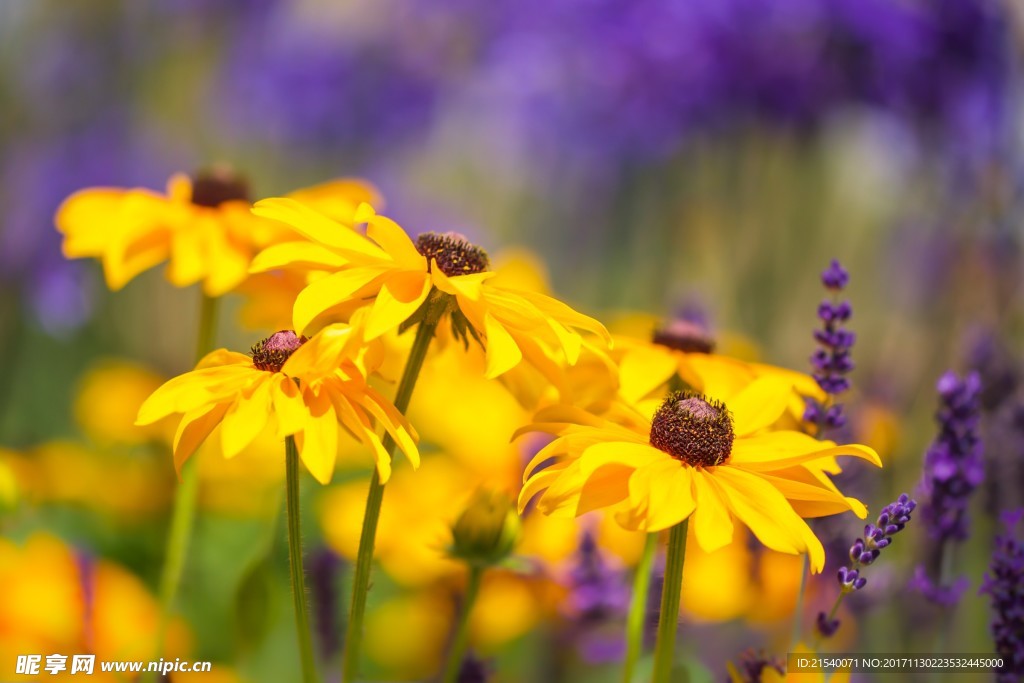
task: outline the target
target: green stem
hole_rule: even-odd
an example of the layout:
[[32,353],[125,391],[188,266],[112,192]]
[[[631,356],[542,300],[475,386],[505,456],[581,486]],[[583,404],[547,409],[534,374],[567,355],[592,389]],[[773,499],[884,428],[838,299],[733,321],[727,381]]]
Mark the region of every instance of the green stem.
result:
[[672,527],[670,531],[655,653],[654,668],[652,683],[670,683],[674,660],[674,654],[679,617],[679,610],[685,558],[688,523],[688,519]]
[[300,493],[299,479],[300,473],[298,452],[293,436],[288,436],[285,441],[286,455],[286,500],[290,573],[292,581],[292,591],[303,683],[316,683],[317,677],[307,612],[305,580],[301,532]]
[[[156,658],[163,657],[171,614],[183,572],[195,517],[199,486],[199,464],[191,460],[183,464],[180,483],[175,491],[171,520],[166,543],[165,556],[159,583],[160,612],[155,645]],[[195,363],[212,350],[215,338],[218,309],[218,299],[202,294],[201,298],[195,357]],[[155,680],[155,676],[146,676],[146,680]]]
[[[357,677],[362,636],[362,624],[364,617],[374,550],[375,539],[383,496],[384,486],[376,469],[371,477],[353,579],[353,589],[342,664],[342,681],[352,683]],[[415,385],[440,318],[439,311],[428,311],[419,326],[396,393],[394,404],[398,411],[404,415],[408,407]],[[383,447],[393,458],[396,445],[393,439],[387,433],[383,440]]]
[[627,647],[624,664],[622,683],[631,683],[636,663],[642,651],[644,618],[646,614],[652,566],[658,543],[658,533],[647,534],[643,551],[635,573],[633,589],[627,621],[626,639]]
[[467,648],[469,631],[469,618],[478,594],[483,574],[484,568],[476,565],[470,567],[468,582],[459,617],[453,641],[442,680],[443,683],[454,683],[458,675]]

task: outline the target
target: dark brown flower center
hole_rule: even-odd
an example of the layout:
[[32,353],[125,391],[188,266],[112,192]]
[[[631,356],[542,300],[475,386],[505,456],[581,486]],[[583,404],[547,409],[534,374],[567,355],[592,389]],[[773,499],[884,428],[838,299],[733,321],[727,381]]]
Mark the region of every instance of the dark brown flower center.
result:
[[245,178],[235,173],[232,169],[222,166],[216,166],[208,170],[198,173],[193,180],[192,191],[192,203],[199,206],[215,208],[228,201],[239,200],[250,202],[250,198],[248,184]]
[[489,269],[489,259],[487,253],[481,248],[471,243],[462,234],[451,232],[443,234],[428,232],[419,235],[416,240],[416,247],[419,253],[428,260],[428,264],[433,260],[444,274],[450,276],[464,275],[483,272]]
[[304,336],[299,336],[290,330],[283,330],[275,333],[252,346],[251,351],[254,366],[261,370],[272,372],[280,372],[287,359],[303,344],[309,340]]
[[650,435],[651,445],[693,467],[710,467],[718,465],[727,460],[730,454],[734,438],[732,419],[724,404],[692,392],[680,391],[672,394],[665,400],[654,415]]
[[695,353],[712,353],[715,347],[715,342],[705,327],[695,322],[680,319],[672,322],[667,326],[654,332],[652,339],[653,343],[676,350]]

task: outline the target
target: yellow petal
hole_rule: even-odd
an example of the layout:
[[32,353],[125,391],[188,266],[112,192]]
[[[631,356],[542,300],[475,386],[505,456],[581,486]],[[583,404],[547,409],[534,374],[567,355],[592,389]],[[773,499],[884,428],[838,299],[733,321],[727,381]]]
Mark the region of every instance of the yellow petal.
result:
[[302,430],[308,417],[308,413],[299,388],[292,379],[282,374],[274,377],[270,382],[271,400],[277,423],[277,437],[282,440],[287,436],[296,434]]
[[805,518],[825,516],[852,511],[863,519],[866,515],[866,508],[856,499],[848,498],[837,492],[822,486],[809,483],[781,477],[776,477],[766,473],[760,473],[759,476],[773,486],[785,496],[797,514]]
[[339,254],[315,242],[296,241],[272,245],[257,254],[250,265],[249,272],[255,273],[278,269],[291,268],[298,268],[316,270],[333,270],[347,265],[351,265],[349,261]]
[[765,546],[780,552],[795,554],[808,553],[812,572],[820,572],[824,565],[824,549],[804,521],[797,515],[781,493],[763,479],[755,475],[727,465],[716,467],[714,474],[716,484],[725,495],[727,506],[752,532]]
[[[367,340],[376,339],[385,333],[398,327],[418,309],[429,293],[429,281],[421,274],[412,274],[410,283],[410,277],[388,279],[381,288],[366,319],[365,336]],[[416,290],[410,290],[410,284],[414,286]]]
[[326,395],[316,395],[307,390],[304,394],[309,413],[302,435],[302,447],[300,451],[300,457],[311,474],[322,484],[329,484],[332,477],[337,454],[338,432],[338,422],[332,402]]
[[176,471],[180,475],[182,465],[190,457],[221,421],[230,406],[227,402],[200,409],[183,415],[176,432],[173,443],[174,463]]
[[518,505],[520,514],[522,513],[533,497],[538,493],[546,489],[560,476],[567,465],[566,463],[556,463],[533,475],[525,482],[523,487],[520,491]]
[[355,267],[336,272],[313,281],[298,294],[293,307],[293,323],[295,332],[300,333],[320,314],[335,306],[348,301],[364,288],[370,290],[365,294],[372,294],[372,287],[376,279],[382,277],[387,271],[385,267],[379,266]]
[[293,199],[285,198],[272,198],[262,200],[256,203],[252,210],[254,214],[287,224],[301,234],[311,240],[341,251],[350,258],[366,257],[374,260],[389,261],[388,255],[362,235],[316,210]]
[[676,463],[668,455],[647,444],[624,442],[601,442],[588,447],[584,450],[579,460],[582,474],[588,476],[600,467],[610,463],[614,463],[638,469],[659,461],[666,461]]
[[685,363],[681,363],[680,372],[686,371],[691,377],[684,377],[694,388],[711,397],[723,401],[727,401],[755,379],[754,373],[746,364],[731,358],[711,354],[685,353]]
[[380,215],[376,215],[367,222],[367,236],[379,244],[403,269],[416,269],[426,274],[427,268],[427,262],[425,257],[421,255],[408,235],[395,221]]
[[790,431],[776,431],[743,438],[738,438],[734,441],[728,464],[752,471],[772,471],[798,464],[811,462],[834,455],[849,455],[859,457],[881,468],[881,461],[875,451],[869,447],[857,444],[837,446],[826,441],[821,442],[803,433]]
[[675,357],[668,351],[660,348],[638,346],[627,351],[621,360],[619,368],[620,393],[627,402],[635,403],[666,383],[675,373],[678,363]]
[[486,379],[493,379],[506,372],[519,364],[522,359],[522,353],[512,337],[506,330],[489,312],[485,317],[486,353],[487,364],[485,375]]
[[786,410],[793,386],[788,382],[772,375],[756,379],[737,394],[731,397],[726,404],[733,417],[736,436],[746,436],[765,428],[776,422]]
[[670,528],[690,516],[696,507],[692,492],[692,470],[678,461],[667,457],[645,466],[635,472],[629,479],[630,501],[635,500],[634,487],[637,488],[636,498],[647,498],[647,514],[644,529],[650,533]]
[[224,418],[221,436],[223,453],[226,458],[234,457],[253,441],[266,425],[271,407],[271,398],[270,389],[273,378],[272,373],[264,373],[266,377],[255,381],[237,398]]
[[693,520],[695,537],[701,548],[706,552],[711,553],[730,544],[733,540],[734,528],[731,516],[723,500],[724,494],[715,486],[713,470],[696,469],[693,473],[693,494],[696,504]]

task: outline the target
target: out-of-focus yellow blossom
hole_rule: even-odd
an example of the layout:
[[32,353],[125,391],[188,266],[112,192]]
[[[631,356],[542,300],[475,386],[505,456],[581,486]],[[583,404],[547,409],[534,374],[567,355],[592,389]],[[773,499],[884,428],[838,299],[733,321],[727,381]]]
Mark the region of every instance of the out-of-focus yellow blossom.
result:
[[551,566],[559,566],[572,558],[579,546],[580,524],[592,525],[595,537],[599,546],[621,561],[625,566],[633,566],[638,562],[645,542],[645,534],[625,529],[615,521],[613,515],[595,512],[579,520],[569,519],[531,512],[524,515],[522,540],[519,546],[519,553],[527,557],[536,558]]
[[[758,597],[751,580],[752,554],[747,545],[747,533],[737,533],[730,544],[711,553],[703,551],[691,530],[688,536],[686,556],[685,579],[682,586],[681,612],[699,621],[714,622],[726,621],[742,617]],[[708,585],[713,585],[717,588],[712,591],[707,590]]]
[[370,610],[365,621],[364,649],[369,657],[390,672],[389,679],[408,680],[423,679],[436,673],[441,663],[445,645],[449,637],[453,616],[452,603],[436,591],[418,591],[388,601]]
[[[407,586],[422,586],[461,572],[461,564],[447,556],[446,550],[452,542],[451,525],[480,481],[468,470],[446,456],[432,455],[424,458],[419,471],[413,472],[405,468],[397,470],[388,485],[386,499],[381,511],[376,540],[376,555],[383,570],[397,582]],[[320,500],[319,515],[326,541],[338,554],[353,560],[357,554],[366,494],[365,482],[359,481],[327,489]]]
[[[293,268],[330,272],[328,276],[315,280],[297,296],[294,309],[295,330],[302,331],[322,312],[347,302],[361,302],[367,309],[367,339],[373,339],[414,319],[429,296],[448,314],[457,336],[484,339],[487,352],[486,377],[498,377],[525,359],[557,382],[559,362],[575,363],[584,342],[576,327],[607,339],[607,332],[600,323],[547,296],[525,290],[507,289],[489,282],[495,276],[486,253],[457,234],[422,233],[414,242],[397,223],[377,213],[365,203],[349,223],[334,221],[315,208],[286,197],[259,201],[253,210],[257,215],[282,221],[307,238],[306,242],[288,242],[270,247],[253,260],[253,272]],[[368,223],[365,236],[354,230],[352,223]]]
[[[18,655],[63,653],[94,653],[97,660],[146,660],[152,656],[159,610],[156,602],[139,579],[113,563],[76,553],[58,538],[37,532],[22,545],[0,538],[0,583],[4,588],[4,599],[0,601],[0,680],[19,680],[14,671]],[[185,656],[189,646],[189,634],[181,621],[173,620],[169,631],[165,657]],[[113,682],[120,680],[121,676],[100,672],[98,665],[90,680]],[[52,680],[78,680],[65,672]]]
[[747,613],[747,617],[751,622],[763,624],[774,624],[791,619],[798,600],[804,568],[801,559],[793,556],[768,550],[755,553],[754,561],[750,573],[750,579],[753,583],[757,592],[757,596]]
[[302,461],[317,480],[325,484],[332,478],[337,449],[339,423],[373,452],[382,481],[389,479],[392,457],[386,452],[376,431],[378,424],[384,427],[415,467],[419,461],[414,432],[392,404],[366,384],[359,356],[364,351],[358,329],[340,324],[324,329],[310,341],[290,331],[280,331],[253,346],[253,357],[221,349],[208,354],[192,371],[168,381],[146,400],[139,412],[138,424],[148,424],[175,413],[183,414],[174,442],[175,465],[177,469],[221,422],[221,442],[225,457],[234,457],[250,444],[269,423],[274,423],[278,439],[293,435]]
[[873,402],[867,402],[859,406],[854,416],[852,425],[858,439],[868,442],[873,444],[883,460],[887,460],[900,451],[900,441],[902,434],[900,419],[894,412],[879,403]]
[[[627,417],[622,425],[564,404],[540,410],[526,431],[542,431],[557,437],[528,464],[520,500],[521,508],[540,492],[536,508],[548,514],[577,516],[596,509],[613,509],[624,527],[652,532],[672,527],[693,514],[697,541],[709,553],[733,541],[733,517],[740,519],[766,546],[786,553],[809,553],[813,572],[824,566],[824,548],[800,516],[819,516],[851,510],[863,518],[867,513],[863,505],[816,478],[800,465],[838,454],[854,455],[881,466],[873,449],[859,445],[838,446],[794,431],[764,432],[785,411],[791,385],[775,377],[761,377],[725,403],[687,392],[673,393],[650,419],[624,405]],[[559,461],[538,471],[537,466],[553,456]]]
[[496,647],[523,635],[533,627],[541,617],[543,601],[537,591],[540,585],[506,571],[490,571],[484,575],[480,591],[470,617],[470,633],[471,641],[484,649]]
[[140,365],[119,359],[106,359],[93,364],[80,379],[73,405],[73,413],[77,424],[88,437],[98,445],[105,446],[116,444],[139,444],[155,439],[170,441],[174,433],[174,421],[169,418],[145,427],[136,426],[135,421],[138,410],[147,397],[167,379]]
[[52,441],[41,445],[24,454],[7,451],[0,452],[0,463],[12,471],[24,498],[30,502],[81,505],[91,509],[109,512],[120,520],[132,520],[157,514],[169,505],[171,472],[156,459],[143,455],[114,453],[92,449],[68,441]]
[[250,679],[244,678],[237,672],[227,665],[217,662],[213,662],[210,671],[206,672],[177,672],[169,674],[171,683],[249,683]]
[[[70,196],[59,208],[56,217],[57,229],[64,234],[63,251],[67,258],[96,258],[101,260],[108,288],[119,290],[138,274],[163,262],[168,261],[167,277],[174,286],[183,287],[200,281],[207,296],[219,296],[235,288],[248,277],[248,269],[253,255],[262,248],[294,237],[290,230],[276,221],[262,219],[251,214],[248,188],[245,181],[226,168],[216,167],[191,179],[183,174],[175,174],[168,182],[166,195],[143,189],[95,188],[82,190]],[[377,197],[376,190],[360,181],[345,178],[292,194],[314,204],[331,215]]]

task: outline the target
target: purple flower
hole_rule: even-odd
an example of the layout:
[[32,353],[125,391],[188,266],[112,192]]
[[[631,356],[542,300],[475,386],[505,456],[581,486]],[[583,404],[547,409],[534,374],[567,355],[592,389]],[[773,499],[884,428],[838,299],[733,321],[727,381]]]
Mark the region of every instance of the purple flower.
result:
[[456,679],[456,683],[486,683],[491,677],[494,671],[494,666],[492,662],[479,658],[471,652],[466,655],[461,664]]
[[328,548],[321,548],[309,554],[308,568],[314,627],[318,637],[322,658],[326,661],[340,650],[341,632],[338,616],[340,606],[338,584],[344,565],[343,560]]
[[927,498],[922,510],[924,523],[931,538],[940,543],[950,540],[960,541],[966,539],[968,532],[967,508],[970,494],[984,480],[984,464],[982,456],[982,445],[978,434],[981,384],[979,374],[973,371],[961,380],[952,372],[947,372],[938,380],[937,389],[940,399],[940,407],[936,414],[940,432],[926,453],[923,476],[920,485],[921,491]]
[[998,683],[1008,683],[1024,679],[1024,541],[1019,536],[1019,524],[1024,515],[1024,509],[1004,514],[1003,520],[1006,527],[1006,534],[997,536],[989,571],[985,576],[979,593],[989,595],[994,614],[991,628],[997,652],[1004,660],[1004,666],[996,671]]
[[606,626],[617,625],[625,616],[629,606],[630,597],[629,588],[624,572],[603,556],[591,532],[584,531],[573,563],[566,580],[569,591],[563,609],[571,624],[571,630],[580,656],[594,664],[620,660],[625,651],[625,641],[617,629],[614,635],[607,632]]
[[963,380],[951,371],[942,375],[936,385],[941,404],[935,416],[939,425],[939,433],[926,453],[923,474],[919,487],[926,500],[922,509],[923,520],[929,537],[933,542],[928,550],[927,561],[915,571],[915,577],[909,584],[927,599],[940,605],[953,605],[965,588],[962,578],[948,585],[950,578],[942,575],[943,555],[951,551],[947,544],[961,541],[967,538],[969,528],[967,510],[971,493],[982,483],[984,476],[982,445],[978,433],[981,386],[979,374],[971,371]]
[[839,620],[835,618],[835,613],[842,599],[848,594],[861,590],[867,583],[867,578],[861,575],[861,570],[875,562],[883,549],[891,545],[893,536],[904,529],[917,505],[905,492],[894,502],[884,507],[874,523],[865,525],[863,536],[855,540],[849,550],[851,566],[841,566],[836,575],[841,590],[830,614],[819,613],[816,620],[816,627],[821,637],[829,637],[835,633],[839,626]]
[[834,402],[835,397],[849,389],[850,383],[846,375],[855,368],[850,353],[855,340],[855,334],[844,328],[845,323],[852,317],[852,305],[847,301],[838,301],[838,295],[848,283],[850,274],[834,259],[821,275],[822,284],[833,294],[833,299],[822,301],[818,308],[818,318],[823,324],[821,329],[815,330],[814,337],[820,347],[812,355],[810,359],[815,380],[824,392],[829,395],[829,406],[809,396],[805,400],[806,406],[803,419],[818,426],[818,431],[842,427],[846,423],[842,405]]

